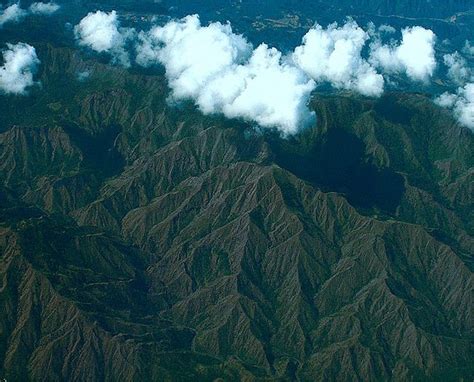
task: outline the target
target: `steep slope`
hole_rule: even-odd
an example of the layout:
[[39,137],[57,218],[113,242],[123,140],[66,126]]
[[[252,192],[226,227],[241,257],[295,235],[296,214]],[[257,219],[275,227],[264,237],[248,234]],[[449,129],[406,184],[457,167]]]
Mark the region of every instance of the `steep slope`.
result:
[[34,209],[11,206],[1,210],[0,240],[2,255],[0,265],[2,284],[0,291],[1,312],[0,341],[0,373],[9,380],[40,380],[71,381],[96,380],[187,379],[196,375],[205,380],[227,375],[229,371],[212,358],[190,353],[190,346],[194,333],[189,329],[171,326],[169,321],[158,319],[159,304],[147,298],[147,282],[142,269],[144,258],[139,251],[99,231],[78,228],[70,223],[53,219]]

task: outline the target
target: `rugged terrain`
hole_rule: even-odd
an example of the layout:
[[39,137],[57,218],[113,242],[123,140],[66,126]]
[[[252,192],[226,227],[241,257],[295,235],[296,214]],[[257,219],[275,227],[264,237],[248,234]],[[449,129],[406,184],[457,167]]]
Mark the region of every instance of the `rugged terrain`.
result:
[[[417,380],[471,380],[474,376],[473,256],[474,252],[474,136],[423,94],[390,93],[377,101],[348,95],[315,95],[311,105],[319,117],[316,125],[287,140],[272,132],[261,132],[242,122],[203,116],[188,104],[171,107],[166,103],[167,85],[163,75],[111,67],[65,47],[40,44],[36,46],[43,65],[39,77],[43,88],[32,90],[29,97],[3,96],[0,105],[0,377],[10,380],[80,381],[87,380],[336,380],[340,381]],[[78,81],[78,73],[90,72],[88,80]]]

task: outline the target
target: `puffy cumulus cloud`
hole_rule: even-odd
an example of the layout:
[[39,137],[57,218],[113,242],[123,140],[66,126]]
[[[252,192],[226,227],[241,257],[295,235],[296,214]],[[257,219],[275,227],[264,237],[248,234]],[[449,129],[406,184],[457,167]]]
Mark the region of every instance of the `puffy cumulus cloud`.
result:
[[458,53],[460,52],[455,52],[451,54],[446,54],[443,56],[444,64],[448,67],[448,71],[447,76],[453,81],[458,84],[463,84],[469,79],[471,75],[471,71],[467,64],[466,60]]
[[468,83],[463,87],[459,88],[456,94],[445,93],[438,97],[435,101],[439,105],[444,107],[451,108],[454,112],[459,122],[463,125],[469,128],[474,131],[474,83]]
[[126,50],[126,44],[127,40],[132,38],[135,30],[127,28],[121,28],[115,10],[109,13],[98,11],[94,13],[91,12],[82,19],[74,28],[75,37],[80,45],[88,47],[99,53],[104,52],[108,53],[112,56],[114,61],[128,67],[130,64],[129,54]]
[[[325,28],[317,24],[303,37],[302,44],[287,56],[263,43],[255,49],[243,36],[233,33],[230,24],[212,23],[203,27],[197,14],[178,20],[173,20],[162,26],[156,26],[147,32],[139,32],[136,47],[136,62],[145,67],[156,64],[163,64],[171,91],[171,100],[193,100],[203,113],[222,113],[228,117],[235,117],[256,122],[264,127],[276,127],[286,134],[293,133],[316,117],[307,107],[311,93],[318,85],[327,83],[335,88],[353,91],[364,95],[377,97],[383,93],[385,82],[384,75],[403,71],[411,80],[426,81],[433,73],[436,66],[434,47],[436,37],[432,31],[419,27],[406,28],[402,32],[402,40],[398,43],[392,40],[389,44],[381,44],[382,35],[395,33],[395,29],[387,24],[377,28],[370,22],[365,30],[350,18],[343,26],[334,23]],[[98,51],[108,51],[117,45],[122,46],[123,35],[119,30],[115,13],[108,14],[100,13],[99,19],[107,17],[106,33],[96,33],[96,28],[91,28],[92,41],[85,43]],[[94,46],[96,37],[106,35],[99,46]],[[385,79],[390,84],[390,76]]]
[[[215,22],[203,27],[197,14],[137,33],[133,30],[120,27],[115,11],[108,13],[99,11],[87,15],[74,29],[79,43],[98,52],[109,52],[122,64],[129,65],[129,56],[126,50],[129,40],[135,41],[136,63],[145,67],[160,64],[164,66],[171,91],[170,101],[192,100],[204,114],[221,113],[230,118],[240,118],[258,123],[263,127],[276,127],[285,134],[291,134],[314,119],[315,115],[307,106],[311,93],[318,85],[326,83],[337,89],[350,90],[364,95],[377,97],[383,93],[385,82],[391,83],[390,73],[405,73],[411,80],[426,81],[432,76],[436,66],[434,45],[437,38],[432,31],[418,26],[403,29],[400,43],[392,39],[387,45],[382,43],[383,35],[393,34],[396,30],[387,24],[377,27],[370,22],[365,30],[350,18],[343,26],[334,23],[325,28],[317,24],[303,37],[302,44],[287,56],[283,56],[281,52],[264,44],[254,48],[244,37],[233,32],[230,24]],[[465,78],[462,59],[455,55],[446,55],[445,62],[453,79]]]
[[19,94],[25,94],[28,87],[34,84],[33,76],[40,62],[36,53],[35,48],[25,43],[20,43],[16,44],[7,44],[7,49],[3,51],[3,58],[4,64],[0,68],[0,91],[4,93]]
[[384,33],[391,34],[396,33],[396,29],[393,26],[384,24],[382,25],[380,25],[378,29],[379,32]]
[[384,45],[379,41],[374,42],[371,47],[370,62],[375,66],[389,73],[399,73],[404,72],[410,79],[418,81],[427,81],[433,74],[436,67],[435,50],[436,35],[430,30],[418,26],[413,27],[402,29],[402,41],[398,44],[392,41],[392,44]]
[[0,16],[0,28],[4,24],[10,22],[19,22],[27,16],[31,14],[40,15],[50,15],[57,11],[61,7],[53,2],[47,3],[35,2],[26,10],[20,7],[19,3],[16,3],[4,9]]
[[204,114],[221,113],[230,118],[240,118],[256,122],[263,127],[276,127],[284,134],[294,133],[308,122],[314,120],[314,113],[307,108],[310,94],[316,85],[302,71],[283,58],[280,52],[263,44],[254,50],[244,37],[233,33],[230,24],[212,23],[207,26],[202,26],[197,15],[192,15],[177,21],[172,21],[162,27],[155,27],[148,33],[140,33],[140,42],[137,47],[137,63],[147,66],[157,63],[164,65],[172,94],[172,98],[176,100],[192,99]]
[[350,20],[340,28],[336,23],[329,25],[326,30],[318,24],[303,37],[302,45],[295,49],[292,57],[296,65],[317,82],[327,82],[336,88],[352,90],[368,96],[379,96],[383,93],[384,83],[383,76],[377,73],[375,69],[362,56],[362,51],[370,35],[362,29],[354,21]]
[[138,48],[137,61],[140,65],[147,66],[158,61],[164,65],[170,84],[174,91],[174,95],[179,99],[188,98],[196,98],[204,86],[213,77],[235,65],[244,62],[249,56],[253,48],[242,36],[234,34],[229,24],[213,23],[206,27],[202,27],[198,15],[193,15],[177,21],[171,21],[163,27],[155,27],[147,35],[141,34],[142,45]]
[[221,111],[230,118],[241,117],[248,120],[253,120],[263,127],[277,127],[285,134],[295,133],[298,129],[314,121],[314,113],[308,110],[307,105],[311,92],[315,86],[314,81],[310,80],[298,69],[282,61],[281,53],[277,50],[262,44],[253,51],[252,55],[247,63],[236,67],[211,80],[197,99],[199,105],[203,111],[208,112]]
[[474,56],[474,46],[471,45],[470,41],[466,40],[463,50],[464,53],[469,55]]
[[20,7],[19,4],[13,4],[3,10],[0,15],[0,27],[9,22],[18,22],[22,20],[27,14],[27,12]]
[[76,76],[79,82],[83,82],[89,79],[90,75],[91,75],[90,71],[86,70],[85,70],[77,73]]
[[457,94],[458,96],[454,106],[455,113],[456,113],[460,122],[474,131],[474,83],[468,83],[463,88],[459,89]]
[[457,95],[446,92],[435,98],[435,103],[442,107],[448,108],[452,108],[456,101],[457,97]]
[[41,15],[50,15],[56,12],[60,7],[59,5],[53,2],[46,3],[40,2],[36,2],[32,4],[31,4],[29,8],[29,10],[32,14]]

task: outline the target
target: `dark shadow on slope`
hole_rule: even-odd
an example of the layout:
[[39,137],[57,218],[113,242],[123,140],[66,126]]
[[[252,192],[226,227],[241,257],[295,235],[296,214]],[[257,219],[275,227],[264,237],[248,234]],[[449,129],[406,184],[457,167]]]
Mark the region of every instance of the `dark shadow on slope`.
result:
[[374,106],[374,110],[386,120],[395,124],[402,124],[409,125],[412,118],[414,114],[414,112],[404,105],[398,102],[397,98],[393,98],[395,97],[388,95],[381,98]]
[[85,165],[89,168],[100,172],[102,176],[109,177],[119,174],[123,169],[125,165],[125,161],[114,145],[116,139],[121,130],[119,126],[111,126],[102,130],[101,132],[93,135],[73,124],[69,123],[64,123],[63,127],[75,145],[80,149],[84,156]]
[[364,143],[356,136],[341,129],[331,129],[308,148],[295,139],[285,141],[275,137],[269,137],[270,144],[275,154],[275,162],[280,166],[288,170],[301,178],[326,191],[335,191],[345,194],[349,202],[356,207],[367,209],[376,208],[388,213],[394,213],[401,200],[405,190],[403,177],[388,168],[379,168],[366,159]]

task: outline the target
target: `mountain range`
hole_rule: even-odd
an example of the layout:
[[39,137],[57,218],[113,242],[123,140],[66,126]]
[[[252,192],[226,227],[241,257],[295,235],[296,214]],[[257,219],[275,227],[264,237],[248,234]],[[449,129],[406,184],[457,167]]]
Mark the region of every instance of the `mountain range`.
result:
[[[113,67],[68,47],[45,43],[35,45],[42,63],[38,77],[42,87],[32,89],[29,97],[3,96],[0,111],[0,376],[10,381],[161,380],[298,380],[302,381],[469,380],[474,377],[473,256],[474,137],[471,131],[455,122],[450,112],[437,107],[426,94],[394,92],[375,100],[348,94],[315,94],[309,107],[319,116],[315,125],[290,138],[282,138],[274,131],[261,131],[241,121],[202,115],[193,105],[185,103],[172,107],[167,103],[168,88],[165,76],[145,70]],[[467,2],[443,2],[454,8]]]

